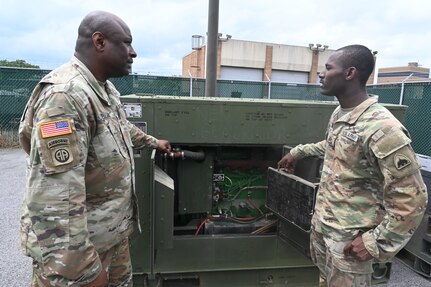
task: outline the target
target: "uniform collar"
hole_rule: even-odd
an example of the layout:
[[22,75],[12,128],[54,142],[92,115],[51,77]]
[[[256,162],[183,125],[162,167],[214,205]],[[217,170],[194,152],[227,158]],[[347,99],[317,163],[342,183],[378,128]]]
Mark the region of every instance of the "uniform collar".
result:
[[348,114],[341,120],[338,121],[341,121],[346,122],[350,124],[354,124],[363,113],[372,105],[378,102],[378,96],[372,95],[370,95],[370,97],[357,106]]
[[100,99],[102,101],[110,107],[111,103],[109,96],[106,91],[105,89],[100,83],[94,76],[91,72],[79,59],[74,56],[72,56],[71,63],[78,71],[83,77],[91,87],[96,94]]

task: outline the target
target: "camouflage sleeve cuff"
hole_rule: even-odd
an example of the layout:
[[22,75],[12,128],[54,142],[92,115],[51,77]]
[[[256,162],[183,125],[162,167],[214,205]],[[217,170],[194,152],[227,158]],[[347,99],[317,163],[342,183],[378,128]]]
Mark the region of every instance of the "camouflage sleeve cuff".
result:
[[301,146],[303,145],[300,145],[296,146],[297,147],[291,149],[290,152],[290,153],[295,160],[298,160],[304,158],[304,155],[302,151],[301,150]]
[[158,147],[159,141],[158,139],[154,138],[154,143],[153,141],[154,145],[153,147],[156,148]]
[[363,234],[362,235],[362,239],[364,243],[364,245],[367,250],[374,258],[378,259],[379,257],[379,250],[376,242],[373,235],[373,230],[370,230]]
[[103,266],[99,257],[97,257],[97,259],[88,270],[87,272],[82,275],[78,281],[81,284],[88,284],[94,281],[99,275],[102,270]]
[[304,144],[300,144],[291,149],[290,153],[296,161],[297,160],[307,157],[314,156],[324,156],[324,155],[326,151],[326,140],[322,140],[322,141],[315,143]]
[[158,139],[153,136],[150,135],[145,133],[140,129],[133,124],[129,122],[128,123],[130,129],[131,139],[133,144],[136,149],[140,149],[146,147],[148,147],[157,148],[158,144]]

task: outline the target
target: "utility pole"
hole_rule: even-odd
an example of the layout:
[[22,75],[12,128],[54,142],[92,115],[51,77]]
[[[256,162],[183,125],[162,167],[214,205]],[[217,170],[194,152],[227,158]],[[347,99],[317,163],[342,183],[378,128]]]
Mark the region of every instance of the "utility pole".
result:
[[219,10],[219,0],[209,0],[208,21],[208,35],[206,59],[206,78],[205,93],[205,97],[217,97],[217,66],[218,32]]

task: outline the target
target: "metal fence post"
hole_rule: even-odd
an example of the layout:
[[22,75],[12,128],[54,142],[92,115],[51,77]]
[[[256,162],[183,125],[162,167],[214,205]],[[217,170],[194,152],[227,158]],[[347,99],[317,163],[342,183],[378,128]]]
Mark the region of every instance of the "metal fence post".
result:
[[265,72],[265,76],[268,80],[268,99],[271,99],[271,81],[267,74]]
[[404,90],[405,81],[409,79],[412,75],[413,77],[413,73],[412,73],[402,81],[401,86],[400,96],[399,105],[402,105],[403,104]]
[[188,71],[190,78],[190,97],[194,96],[193,95],[193,81],[192,83],[193,79],[192,74],[191,75],[190,71]]

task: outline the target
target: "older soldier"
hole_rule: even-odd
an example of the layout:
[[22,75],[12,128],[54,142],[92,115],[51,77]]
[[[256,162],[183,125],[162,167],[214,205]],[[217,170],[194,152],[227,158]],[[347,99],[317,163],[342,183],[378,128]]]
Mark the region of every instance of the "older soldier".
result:
[[124,76],[130,73],[133,60],[137,55],[131,44],[132,38],[129,28],[120,18],[107,12],[95,11],[85,17],[79,27],[74,57],[66,64],[49,73],[36,87],[25,109],[20,126],[20,143],[28,154],[27,181],[21,221],[22,246],[24,253],[34,259],[32,286],[132,286],[131,265],[128,246],[128,239],[138,219],[135,191],[134,166],[132,146],[138,148],[146,146],[156,148],[162,152],[170,152],[170,143],[165,140],[159,140],[142,132],[127,120],[121,106],[118,92],[108,78]]
[[295,160],[314,155],[324,155],[324,163],[312,221],[311,242],[311,256],[314,262],[319,268],[324,279],[322,285],[335,286],[370,286],[371,282],[372,265],[373,261],[388,261],[406,244],[421,221],[427,204],[427,193],[414,152],[411,147],[409,134],[399,121],[385,108],[377,103],[377,97],[369,96],[366,91],[366,83],[374,67],[374,59],[369,49],[360,45],[350,45],[335,51],[328,59],[325,70],[319,74],[322,94],[336,97],[340,104],[333,113],[330,119],[325,140],[314,144],[300,145],[294,148],[278,162],[278,167],[292,171]]

